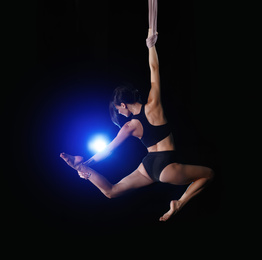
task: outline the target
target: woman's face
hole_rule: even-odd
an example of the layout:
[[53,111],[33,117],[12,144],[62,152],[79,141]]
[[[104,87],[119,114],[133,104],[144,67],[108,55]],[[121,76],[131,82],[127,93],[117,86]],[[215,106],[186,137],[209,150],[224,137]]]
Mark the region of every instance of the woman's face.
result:
[[121,104],[120,106],[116,105],[115,106],[115,107],[118,111],[118,113],[126,117],[128,117],[132,114],[131,113],[128,109],[126,104],[122,103]]

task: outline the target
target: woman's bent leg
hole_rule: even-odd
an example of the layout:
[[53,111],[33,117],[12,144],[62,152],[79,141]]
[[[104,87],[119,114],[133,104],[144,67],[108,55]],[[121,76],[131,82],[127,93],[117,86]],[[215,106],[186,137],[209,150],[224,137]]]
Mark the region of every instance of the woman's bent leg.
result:
[[[180,167],[175,163],[173,169],[177,170],[177,172],[174,170],[173,175],[173,179],[172,181],[170,169],[172,169],[172,165],[168,170],[168,176],[164,177],[168,178],[170,183],[174,184],[187,184],[192,177],[194,180],[179,200],[174,200],[170,202],[170,210],[161,217],[159,221],[164,221],[168,220],[171,216],[175,214],[194,197],[202,191],[212,180],[214,176],[214,173],[212,169],[202,166],[184,165]],[[179,182],[182,180],[186,181],[183,183]],[[165,178],[162,176],[162,180]],[[177,183],[175,182],[180,181]]]

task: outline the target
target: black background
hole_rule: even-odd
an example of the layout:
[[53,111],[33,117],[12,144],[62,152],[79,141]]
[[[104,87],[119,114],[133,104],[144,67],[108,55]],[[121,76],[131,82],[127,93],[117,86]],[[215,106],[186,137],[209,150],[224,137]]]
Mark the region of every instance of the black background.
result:
[[[172,126],[177,149],[187,156],[194,158],[198,156],[214,165],[216,172],[216,178],[212,185],[196,198],[191,201],[182,211],[166,223],[159,223],[158,218],[169,209],[169,202],[180,197],[186,187],[182,187],[159,183],[138,190],[120,198],[110,200],[104,197],[96,187],[79,177],[59,156],[61,152],[88,157],[92,155],[87,149],[86,145],[89,137],[98,132],[105,133],[112,140],[119,130],[110,120],[108,105],[113,89],[122,82],[130,82],[146,96],[150,88],[150,73],[148,63],[148,51],[145,43],[148,27],[147,1],[87,1],[81,0],[40,1],[16,3],[7,21],[8,29],[8,61],[5,66],[11,71],[7,87],[10,92],[3,113],[8,121],[8,148],[12,150],[9,157],[11,168],[8,177],[6,197],[8,210],[5,211],[8,227],[14,234],[70,234],[85,235],[120,234],[134,231],[140,235],[153,233],[157,231],[167,233],[188,231],[194,227],[214,234],[219,231],[221,223],[224,218],[224,189],[223,157],[220,152],[223,145],[221,126],[223,122],[221,107],[223,103],[221,76],[223,69],[220,62],[222,50],[217,48],[220,41],[220,25],[217,19],[217,3],[186,1],[175,1],[171,4],[159,0],[158,33],[157,51],[159,55],[163,105],[168,119]],[[136,168],[147,151],[137,139],[131,137],[107,159],[93,167],[113,183],[118,181]]]

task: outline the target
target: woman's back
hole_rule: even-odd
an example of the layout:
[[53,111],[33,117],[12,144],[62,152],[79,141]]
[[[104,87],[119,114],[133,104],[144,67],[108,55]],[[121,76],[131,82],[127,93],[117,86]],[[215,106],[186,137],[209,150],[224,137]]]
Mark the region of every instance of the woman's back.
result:
[[174,150],[173,140],[170,127],[164,115],[163,109],[161,105],[155,106],[148,104],[141,106],[141,110],[139,114],[133,115],[133,120],[138,120],[137,125],[138,131],[136,131],[136,136],[141,139],[143,143],[148,149],[148,151],[155,151]]

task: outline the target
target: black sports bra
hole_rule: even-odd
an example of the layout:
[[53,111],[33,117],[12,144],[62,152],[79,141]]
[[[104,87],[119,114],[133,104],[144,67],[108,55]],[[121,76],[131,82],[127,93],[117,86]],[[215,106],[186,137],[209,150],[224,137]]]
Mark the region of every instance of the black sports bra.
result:
[[142,107],[140,113],[136,115],[133,115],[132,119],[136,119],[140,121],[143,127],[143,135],[141,139],[142,142],[147,148],[154,145],[168,136],[171,132],[171,130],[169,124],[167,123],[163,125],[157,126],[150,124],[146,117],[144,109],[145,105],[142,105]]

